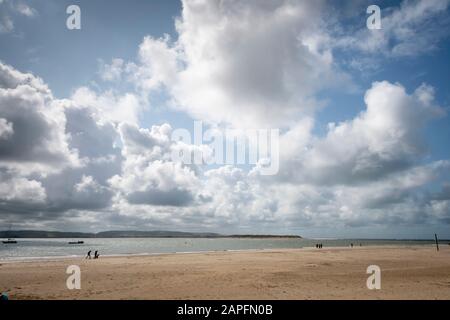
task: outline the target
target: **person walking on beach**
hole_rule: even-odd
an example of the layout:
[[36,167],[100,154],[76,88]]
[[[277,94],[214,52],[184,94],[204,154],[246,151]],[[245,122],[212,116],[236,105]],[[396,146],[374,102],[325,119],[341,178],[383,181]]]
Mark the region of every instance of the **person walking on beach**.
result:
[[89,250],[85,259],[91,259],[91,250]]
[[99,256],[98,251],[97,249],[94,254],[94,259],[98,259]]

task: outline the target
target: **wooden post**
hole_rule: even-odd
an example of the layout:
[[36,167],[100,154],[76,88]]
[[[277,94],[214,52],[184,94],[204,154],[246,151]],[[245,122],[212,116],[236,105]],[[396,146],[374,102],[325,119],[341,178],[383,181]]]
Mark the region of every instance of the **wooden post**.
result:
[[438,239],[436,233],[435,235],[435,239],[437,251],[439,251]]

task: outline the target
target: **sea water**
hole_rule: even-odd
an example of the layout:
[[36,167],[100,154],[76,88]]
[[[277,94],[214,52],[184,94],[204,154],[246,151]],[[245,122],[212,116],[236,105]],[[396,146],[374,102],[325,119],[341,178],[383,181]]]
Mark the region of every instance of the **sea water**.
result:
[[[183,253],[212,251],[266,249],[282,249],[315,247],[315,243],[322,243],[324,248],[329,247],[348,247],[353,243],[354,247],[380,245],[434,245],[433,240],[371,240],[345,239],[299,239],[293,238],[259,239],[237,238],[105,238],[67,239],[63,238],[53,239],[16,239],[16,244],[0,244],[0,260],[16,260],[39,259],[62,257],[84,257],[89,250],[93,251],[98,250],[101,256],[158,254],[169,253]],[[69,244],[70,241],[84,241],[84,244]]]

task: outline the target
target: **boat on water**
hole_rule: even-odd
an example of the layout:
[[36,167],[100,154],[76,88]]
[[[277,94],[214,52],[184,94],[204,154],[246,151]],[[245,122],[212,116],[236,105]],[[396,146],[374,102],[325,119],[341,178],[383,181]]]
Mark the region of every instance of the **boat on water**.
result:
[[84,241],[70,241],[72,242],[68,242],[68,244],[84,244]]
[[17,241],[13,239],[9,239],[7,240],[3,240],[2,243],[5,244],[16,244],[17,242]]

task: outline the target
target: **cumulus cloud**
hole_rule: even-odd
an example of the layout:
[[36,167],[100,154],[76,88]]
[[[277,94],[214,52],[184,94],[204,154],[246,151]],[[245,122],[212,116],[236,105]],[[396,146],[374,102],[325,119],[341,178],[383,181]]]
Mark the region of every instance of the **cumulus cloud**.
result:
[[46,191],[41,182],[36,180],[18,176],[14,174],[8,173],[3,170],[0,170],[0,221],[4,221],[2,220],[9,217],[5,215],[14,214],[18,214],[20,216],[33,210],[39,210],[45,207],[45,203],[47,199]]
[[14,177],[9,179],[3,176],[2,175],[2,180],[0,183],[0,206],[6,205],[5,203],[20,202],[31,203],[43,203],[46,199],[46,193],[41,183],[35,180],[29,180],[24,178],[20,178]]
[[136,125],[122,123],[119,127],[119,132],[120,132],[123,144],[123,153],[127,158],[134,157],[145,157],[146,160],[155,160],[160,159],[169,152],[169,149],[172,142],[171,139],[171,134],[172,128],[167,123],[160,126],[154,126],[150,129],[140,128]]
[[183,110],[195,118],[216,123],[230,124],[236,127],[279,126],[288,126],[303,116],[309,115],[323,104],[316,99],[316,94],[327,87],[349,88],[351,83],[348,77],[337,68],[330,50],[318,46],[321,35],[323,18],[320,13],[325,1],[275,1],[267,4],[257,1],[240,2],[200,1],[184,1],[182,14],[176,23],[178,38],[174,41],[168,36],[158,39],[146,36],[139,47],[139,62],[127,64],[128,79],[135,83],[138,88],[151,92],[165,87],[171,97],[171,105],[178,110]]
[[8,122],[6,119],[0,118],[0,139],[6,139],[10,137],[13,133],[13,127],[12,123]]
[[178,62],[179,54],[176,49],[171,47],[169,35],[165,35],[163,38],[155,39],[149,36],[145,37],[139,47],[139,64],[134,64],[132,63],[127,65],[127,71],[131,73],[131,79],[141,90],[156,90],[164,86],[172,86],[176,80],[178,69]]
[[7,65],[3,63],[0,63],[0,88],[7,89],[16,89],[20,85],[28,85],[33,88],[37,91],[43,94],[48,94],[49,90],[45,83],[40,78],[36,77],[30,73],[24,73],[17,70],[12,67]]
[[[71,200],[76,204],[75,208],[81,208],[98,209],[102,208],[107,207],[110,201],[112,196],[112,192],[106,187],[101,185],[91,176],[87,176],[83,175],[80,182],[74,185],[73,190],[73,196]],[[94,204],[94,206],[91,205]]]
[[106,64],[105,62],[101,61],[100,62],[100,68],[99,73],[101,78],[106,81],[116,81],[120,80],[123,72],[124,72],[123,67],[124,69],[124,61],[125,60],[116,58],[112,60],[111,64]]
[[[106,181],[113,175],[120,172],[121,152],[115,145],[119,136],[112,122],[100,118],[101,111],[91,106],[82,106],[73,101],[55,99],[46,85],[39,79],[30,74],[25,74],[0,63],[0,176],[2,176],[2,191],[0,195],[0,211],[7,216],[18,214],[53,219],[71,209],[88,210],[95,210],[109,206],[113,195]],[[6,194],[7,187],[14,191]]]
[[111,178],[110,183],[117,190],[132,204],[144,204],[162,206],[184,206],[190,204],[194,199],[196,192],[196,187],[199,183],[195,172],[180,162],[175,162],[171,161],[171,146],[176,143],[170,140],[171,128],[169,125],[165,124],[161,126],[153,126],[151,130],[139,128],[137,126],[122,124],[120,130],[123,144],[122,153],[125,159],[122,169],[122,173]]
[[[323,138],[314,138],[300,145],[299,149],[287,148],[282,148],[281,152],[285,165],[280,176],[290,180],[322,184],[352,184],[379,179],[393,172],[401,171],[415,164],[426,152],[426,148],[423,138],[423,129],[430,120],[437,116],[441,115],[445,112],[434,103],[434,91],[432,87],[425,85],[420,86],[410,96],[400,84],[394,84],[385,81],[373,83],[372,88],[366,92],[365,97],[366,110],[362,112],[354,119],[337,124],[329,123],[327,135]],[[288,140],[293,132],[287,132]]]
[[105,91],[98,94],[88,87],[79,87],[70,98],[77,104],[91,107],[98,115],[100,117],[116,123],[123,122],[138,123],[139,114],[143,111],[143,107],[138,97],[132,93],[118,94],[112,90]]
[[113,124],[105,120],[99,119],[97,111],[91,107],[78,105],[73,102],[65,101],[66,133],[69,137],[69,145],[78,151],[82,166],[73,168],[67,168],[57,174],[51,175],[42,180],[48,194],[48,208],[53,211],[64,212],[72,209],[93,210],[100,210],[108,207],[114,194],[109,188],[108,179],[114,175],[120,173],[122,160],[121,150],[118,144],[120,137]]
[[21,73],[8,66],[1,64],[0,71],[0,112],[2,139],[0,139],[0,168],[25,172],[38,172],[44,175],[50,172],[60,170],[65,167],[78,165],[78,157],[76,151],[69,148],[65,129],[65,116],[62,108],[53,98],[49,89],[43,84],[41,80],[30,75]]
[[[313,115],[325,102],[317,98],[324,89],[336,87],[345,90],[352,90],[354,86],[349,76],[341,71],[333,53],[341,49],[347,52],[355,50],[369,54],[378,54],[395,56],[414,55],[433,49],[446,34],[445,13],[448,7],[449,0],[426,0],[405,1],[398,7],[383,8],[382,30],[369,30],[365,27],[357,32],[346,32],[339,24],[339,19],[348,14],[350,10],[326,1],[274,1],[269,4],[258,1],[232,2],[185,0],[182,13],[176,22],[177,39],[173,40],[168,36],[158,39],[146,36],[140,45],[138,62],[125,64],[120,60],[114,60],[108,69],[110,74],[124,72],[128,74],[127,78],[147,93],[164,88],[170,93],[172,107],[189,113],[192,117],[215,123],[223,123],[238,127],[295,127],[296,122]],[[346,63],[359,68],[365,68],[374,61],[358,57]],[[365,13],[364,6],[360,2],[351,4],[353,11]],[[336,14],[323,15],[327,6],[337,7]]]

